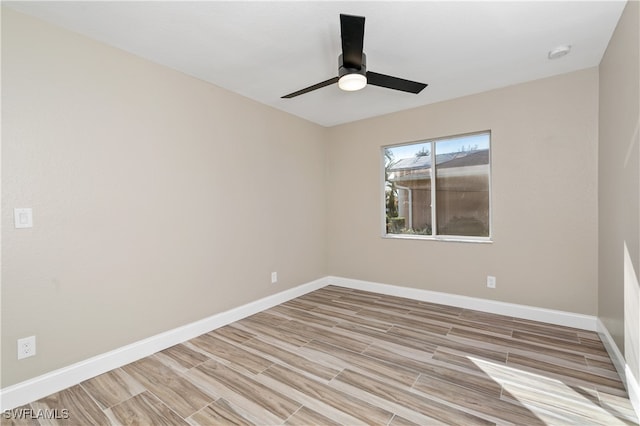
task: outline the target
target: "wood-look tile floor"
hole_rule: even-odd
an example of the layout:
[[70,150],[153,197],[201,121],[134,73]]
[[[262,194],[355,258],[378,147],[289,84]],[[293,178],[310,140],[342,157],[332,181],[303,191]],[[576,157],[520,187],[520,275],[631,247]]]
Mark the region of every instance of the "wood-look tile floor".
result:
[[[68,420],[28,419],[15,424],[134,425],[215,425],[219,424],[266,425],[347,425],[515,424],[519,425],[572,424],[630,425],[638,424],[624,388],[597,334],[592,332],[337,287],[329,286],[170,348],[22,407],[33,411],[68,410]],[[13,424],[14,420],[3,419],[1,424]]]

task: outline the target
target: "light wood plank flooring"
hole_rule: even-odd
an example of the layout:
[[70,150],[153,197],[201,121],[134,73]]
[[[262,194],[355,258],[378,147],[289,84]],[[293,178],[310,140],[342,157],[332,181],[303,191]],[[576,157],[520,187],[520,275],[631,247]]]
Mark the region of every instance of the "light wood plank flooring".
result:
[[51,409],[68,410],[68,420],[24,419],[19,421],[3,418],[2,424],[33,424],[214,425],[218,424],[295,425],[408,425],[455,424],[461,425],[516,424],[520,425],[571,424],[631,425],[638,424],[623,386],[596,333],[412,300],[329,286],[173,347],[22,407],[37,415]]

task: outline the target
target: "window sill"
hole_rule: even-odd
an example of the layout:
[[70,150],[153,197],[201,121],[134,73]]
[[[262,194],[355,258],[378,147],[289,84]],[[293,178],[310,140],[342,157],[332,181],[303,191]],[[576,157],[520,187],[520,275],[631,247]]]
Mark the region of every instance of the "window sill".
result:
[[432,241],[454,242],[463,243],[469,243],[492,244],[493,240],[489,237],[467,237],[445,236],[427,236],[423,235],[401,234],[386,234],[381,237],[387,239],[417,240]]

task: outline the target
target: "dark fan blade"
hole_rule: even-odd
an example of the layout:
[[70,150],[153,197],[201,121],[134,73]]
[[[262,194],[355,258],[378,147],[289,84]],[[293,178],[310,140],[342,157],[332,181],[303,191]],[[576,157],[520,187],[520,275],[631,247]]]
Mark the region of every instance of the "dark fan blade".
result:
[[338,82],[339,78],[335,77],[328,80],[324,81],[292,93],[285,95],[280,98],[292,98],[312,91]]
[[368,71],[367,74],[367,83],[372,85],[418,94],[428,85],[426,84],[412,81],[395,77]]
[[343,62],[344,67],[349,68],[361,69],[362,63],[363,42],[364,34],[364,26],[365,18],[363,17],[341,14],[340,13]]

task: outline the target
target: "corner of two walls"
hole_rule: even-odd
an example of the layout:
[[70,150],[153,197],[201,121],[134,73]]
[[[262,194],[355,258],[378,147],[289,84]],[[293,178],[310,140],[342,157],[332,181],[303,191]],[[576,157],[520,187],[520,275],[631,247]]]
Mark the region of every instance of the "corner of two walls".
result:
[[[632,374],[636,388],[635,392],[640,392],[640,283],[640,133],[640,2],[628,1],[599,67],[599,266],[598,317],[624,356],[627,366],[627,375]],[[640,410],[640,394],[636,393],[635,400]],[[630,396],[634,399],[632,386]]]

